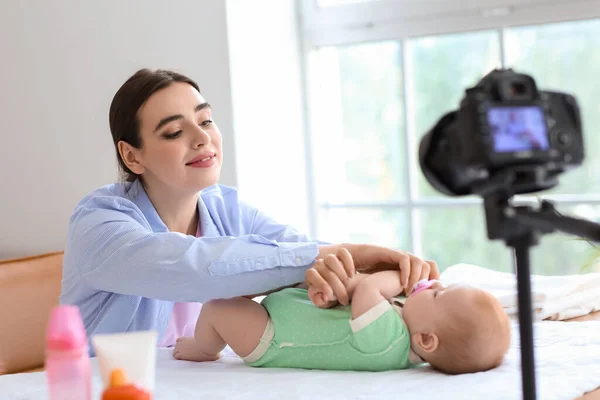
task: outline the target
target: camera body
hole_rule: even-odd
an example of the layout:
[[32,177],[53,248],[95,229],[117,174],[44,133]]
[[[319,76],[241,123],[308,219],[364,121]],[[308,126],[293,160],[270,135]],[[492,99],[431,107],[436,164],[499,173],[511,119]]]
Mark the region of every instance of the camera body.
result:
[[499,69],[489,73],[475,86],[467,90],[458,110],[446,114],[422,140],[419,151],[421,168],[428,181],[438,190],[448,195],[465,195],[475,193],[481,194],[482,189],[501,174],[505,185],[510,185],[510,191],[514,194],[535,192],[557,186],[557,175],[582,164],[584,157],[584,148],[581,118],[577,100],[572,96],[562,92],[539,91],[533,77],[517,73],[510,69]]

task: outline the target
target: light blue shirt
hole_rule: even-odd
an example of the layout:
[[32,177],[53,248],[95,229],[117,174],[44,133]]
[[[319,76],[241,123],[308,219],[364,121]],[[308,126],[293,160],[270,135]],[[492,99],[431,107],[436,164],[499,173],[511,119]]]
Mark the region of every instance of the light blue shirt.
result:
[[318,253],[318,241],[314,241],[290,227],[277,223],[254,208],[240,202],[236,189],[220,185],[210,187],[200,192],[198,203],[201,238],[170,232],[157,213],[140,182],[111,184],[93,191],[77,205],[70,221],[64,258],[62,287],[60,303],[79,306],[89,339],[94,334],[156,329],[160,338],[166,329],[175,302],[204,302],[217,298],[226,298],[262,292],[304,281],[305,271],[312,266]]

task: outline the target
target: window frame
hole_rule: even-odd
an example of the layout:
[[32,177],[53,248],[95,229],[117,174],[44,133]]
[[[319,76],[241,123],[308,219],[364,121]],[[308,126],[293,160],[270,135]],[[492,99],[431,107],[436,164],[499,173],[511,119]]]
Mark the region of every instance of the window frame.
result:
[[[449,208],[482,205],[482,199],[472,196],[451,198],[447,197],[418,197],[417,190],[419,169],[416,152],[408,150],[417,148],[416,135],[414,126],[410,86],[410,71],[406,64],[409,48],[406,44],[408,39],[457,33],[466,33],[484,30],[498,32],[501,66],[506,67],[504,38],[509,28],[596,19],[600,18],[600,0],[478,0],[465,2],[445,0],[374,0],[327,7],[319,7],[316,0],[298,0],[303,60],[307,60],[309,52],[322,46],[336,46],[393,40],[399,43],[402,52],[403,102],[405,123],[404,146],[408,163],[406,177],[409,187],[406,199],[396,201],[332,203],[316,201],[313,173],[314,162],[308,150],[307,159],[309,182],[309,202],[311,235],[318,236],[318,226],[317,215],[319,211],[337,208],[356,209],[375,209],[388,208],[401,209],[408,213],[409,250],[419,254],[422,248],[419,230],[418,211],[429,208]],[[594,194],[544,194],[544,198],[555,202],[557,206],[577,204],[600,205],[600,193]],[[515,196],[516,202],[536,202],[536,196]],[[310,69],[304,62],[305,83],[310,79]],[[311,127],[310,112],[306,106],[306,127]],[[309,128],[306,133],[309,148],[312,141],[312,133]],[[305,84],[305,98],[310,98],[309,85]]]
[[316,0],[299,0],[300,31],[306,48],[334,45],[353,44],[371,41],[396,40],[404,40],[408,38],[466,32],[473,31],[502,29],[526,25],[537,25],[578,20],[595,19],[600,17],[600,0],[473,0],[469,1],[447,0],[374,0],[329,7],[319,7]]

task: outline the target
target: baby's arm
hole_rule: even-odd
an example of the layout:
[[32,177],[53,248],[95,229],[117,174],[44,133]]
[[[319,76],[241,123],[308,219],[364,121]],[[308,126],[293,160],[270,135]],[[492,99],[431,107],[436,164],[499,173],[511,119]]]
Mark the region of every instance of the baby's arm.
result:
[[355,319],[369,310],[381,302],[401,294],[405,290],[401,284],[400,275],[400,271],[391,270],[389,271],[383,271],[368,275],[366,275],[357,283],[353,293],[351,306],[353,319]]

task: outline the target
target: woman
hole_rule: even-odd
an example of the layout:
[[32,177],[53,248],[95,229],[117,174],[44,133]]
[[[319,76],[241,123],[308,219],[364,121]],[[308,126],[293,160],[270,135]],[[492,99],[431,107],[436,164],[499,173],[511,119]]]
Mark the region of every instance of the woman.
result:
[[160,346],[173,346],[177,337],[191,335],[200,310],[200,303],[217,298],[226,298],[265,292],[306,281],[318,287],[347,304],[347,294],[343,285],[355,271],[345,271],[336,254],[343,247],[349,251],[358,270],[367,272],[385,268],[400,268],[404,275],[403,285],[410,288],[418,279],[439,277],[437,266],[404,252],[367,245],[329,245],[312,240],[288,226],[279,224],[255,209],[239,201],[236,189],[218,185],[223,156],[221,134],[211,115],[211,109],[194,81],[176,72],[140,70],[124,83],[114,97],[109,113],[110,127],[119,164],[126,176],[126,182],[109,185],[93,191],[78,204],[70,221],[64,260],[61,303],[79,306],[89,338],[97,333],[157,330]]

